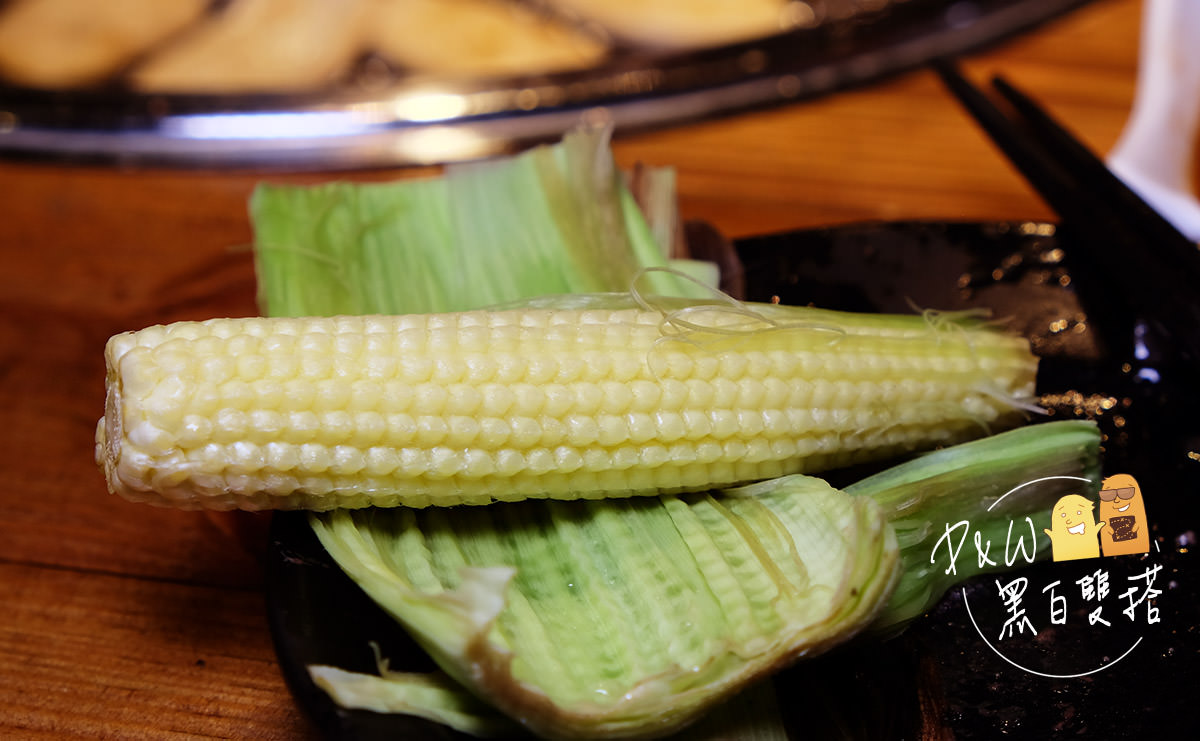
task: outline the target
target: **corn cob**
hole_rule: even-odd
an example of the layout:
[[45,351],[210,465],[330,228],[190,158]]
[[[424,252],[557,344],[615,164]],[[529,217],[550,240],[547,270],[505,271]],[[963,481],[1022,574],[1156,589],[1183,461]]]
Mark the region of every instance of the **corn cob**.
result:
[[187,508],[242,509],[452,505],[540,497],[563,499],[691,491],[801,472],[813,472],[965,439],[1015,420],[1014,401],[1031,394],[1036,365],[1025,341],[973,323],[929,321],[927,317],[858,315],[794,307],[736,305],[732,307],[689,307],[670,314],[648,308],[530,308],[423,315],[224,319],[159,326],[115,336],[108,342],[106,414],[98,425],[96,455],[112,490],[130,499]]

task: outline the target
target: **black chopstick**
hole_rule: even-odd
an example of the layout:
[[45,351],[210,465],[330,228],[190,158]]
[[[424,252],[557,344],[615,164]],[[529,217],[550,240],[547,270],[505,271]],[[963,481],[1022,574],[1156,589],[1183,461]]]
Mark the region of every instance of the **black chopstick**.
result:
[[1086,248],[1086,254],[1074,256],[1076,267],[1085,262],[1091,273],[1102,276],[1109,303],[1124,302],[1160,335],[1176,356],[1198,370],[1200,360],[1200,250],[1109,171],[1105,164],[1031,99],[1003,79],[993,83],[1015,115],[1009,115],[965,78],[949,60],[936,60],[934,67],[946,86],[1061,219],[1064,231],[1068,229]]
[[934,67],[947,87],[1007,157],[1025,176],[1055,211],[1065,219],[1071,218],[1081,205],[1073,197],[1074,184],[1069,172],[1064,171],[1061,164],[1049,157],[1000,110],[987,96],[964,77],[953,63],[946,60],[936,60]]
[[1180,268],[1190,271],[1200,281],[1200,249],[1171,223],[1134,192],[1109,169],[1104,162],[1027,95],[999,75],[992,79],[992,84],[1001,96],[1011,104],[1032,130],[1037,133],[1047,145],[1060,151],[1063,160],[1088,179],[1095,190],[1103,194],[1106,203],[1123,219],[1144,229],[1146,237],[1152,240],[1156,248],[1175,251]]

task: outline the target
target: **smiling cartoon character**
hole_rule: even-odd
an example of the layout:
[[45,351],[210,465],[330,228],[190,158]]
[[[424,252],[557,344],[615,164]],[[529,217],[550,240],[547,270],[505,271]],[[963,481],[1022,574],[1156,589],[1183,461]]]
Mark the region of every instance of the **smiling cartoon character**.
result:
[[1051,528],[1043,530],[1051,538],[1053,561],[1061,561],[1100,557],[1100,550],[1097,535],[1098,530],[1104,527],[1104,523],[1096,523],[1093,516],[1094,503],[1077,493],[1061,497],[1053,508]]
[[1108,526],[1100,533],[1100,542],[1105,556],[1147,553],[1149,549],[1148,525],[1143,498],[1138,483],[1131,475],[1118,474],[1104,479],[1099,494],[1099,516]]

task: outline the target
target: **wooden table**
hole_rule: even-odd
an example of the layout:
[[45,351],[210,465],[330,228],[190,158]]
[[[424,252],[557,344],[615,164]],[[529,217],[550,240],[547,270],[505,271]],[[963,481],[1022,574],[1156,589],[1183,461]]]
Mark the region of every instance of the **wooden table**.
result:
[[[309,737],[314,733],[288,694],[274,660],[264,612],[260,562],[264,517],[219,517],[133,505],[108,494],[93,460],[94,427],[103,407],[103,344],[115,332],[159,322],[256,313],[246,198],[260,178],[305,183],[333,177],[397,177],[413,173],[281,174],[112,169],[0,163],[0,243],[4,256],[0,282],[5,319],[0,328],[0,449],[5,453],[0,488],[0,738],[209,736],[264,739]],[[732,236],[872,219],[1047,219],[1051,214],[926,70],[821,100],[620,139],[614,150],[625,167],[639,161],[677,166],[684,217],[707,219]],[[1141,3],[1136,0],[1102,1],[965,61],[968,74],[978,77],[1001,70],[1040,99],[1098,152],[1109,150],[1124,124],[1133,93]]]

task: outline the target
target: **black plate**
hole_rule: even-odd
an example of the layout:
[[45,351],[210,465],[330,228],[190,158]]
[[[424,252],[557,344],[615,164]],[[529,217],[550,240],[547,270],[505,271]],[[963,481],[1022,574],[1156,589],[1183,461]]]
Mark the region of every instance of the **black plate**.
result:
[[[1168,338],[1152,337],[1121,304],[1119,286],[1087,270],[1086,251],[1053,225],[1037,223],[960,224],[890,223],[849,226],[745,239],[737,245],[745,266],[750,299],[869,311],[911,311],[913,306],[943,309],[986,307],[1031,339],[1042,359],[1038,392],[1049,395],[1055,418],[1095,417],[1105,434],[1105,474],[1131,473],[1143,489],[1154,544],[1149,555],[1066,562],[1045,561],[999,579],[1027,578],[1024,602],[1036,633],[998,638],[1008,613],[1000,602],[997,577],[983,577],[948,593],[939,605],[900,636],[888,641],[865,640],[784,671],[773,682],[793,737],[870,739],[956,736],[960,738],[1079,736],[1101,738],[1155,738],[1155,732],[1197,730],[1197,716],[1188,704],[1200,680],[1200,607],[1193,577],[1199,440],[1193,377],[1173,362]],[[378,642],[395,669],[430,669],[428,657],[330,561],[300,513],[280,513],[273,518],[268,556],[267,604],[280,667],[298,703],[327,737],[342,739],[451,739],[459,735],[418,718],[339,709],[308,678],[306,664],[325,663],[366,672],[375,670],[370,641]],[[1128,579],[1156,566],[1156,623],[1143,603],[1131,620],[1123,614]],[[1101,601],[1085,602],[1079,580],[1105,570],[1110,592]],[[1065,625],[1052,625],[1047,586],[1057,581],[1056,594],[1069,598]],[[1089,624],[1087,613],[1099,606],[1110,625]],[[1109,397],[1117,404],[1108,410],[1095,403]],[[1003,543],[994,545],[993,560],[1003,557]],[[969,542],[961,557],[976,558]]]
[[[52,91],[13,87],[0,80],[0,155],[142,164],[325,168],[378,167],[466,160],[508,152],[533,143],[555,140],[587,115],[610,118],[618,133],[668,125],[735,111],[809,98],[911,69],[936,57],[960,54],[1024,31],[1091,1],[1087,0],[810,0],[815,25],[762,39],[700,51],[671,52],[623,47],[598,67],[577,72],[469,81],[416,78],[398,71],[393,78],[379,79],[378,71],[306,94],[206,95],[141,94],[130,89],[118,78],[89,91]],[[428,106],[412,105],[433,95],[454,100],[453,113],[430,113]]]

